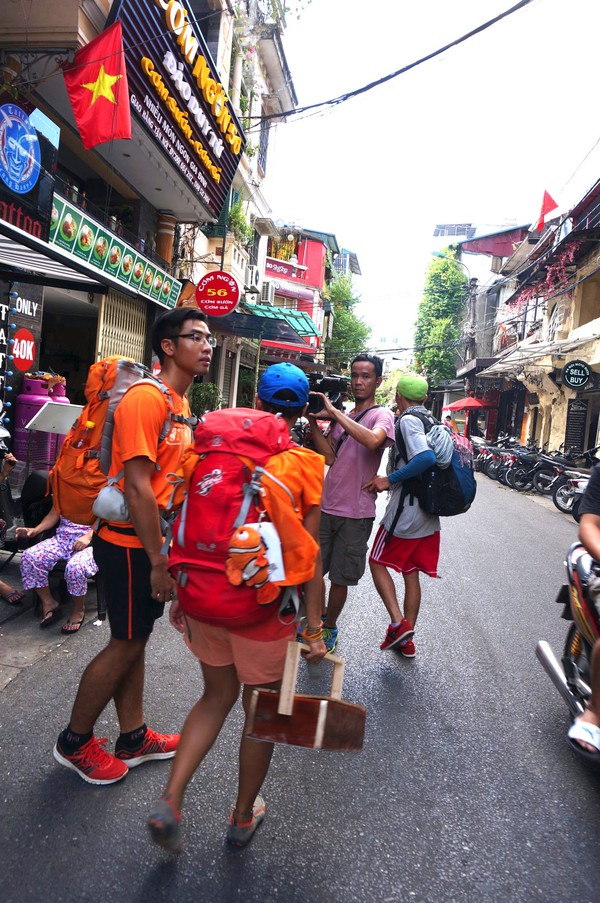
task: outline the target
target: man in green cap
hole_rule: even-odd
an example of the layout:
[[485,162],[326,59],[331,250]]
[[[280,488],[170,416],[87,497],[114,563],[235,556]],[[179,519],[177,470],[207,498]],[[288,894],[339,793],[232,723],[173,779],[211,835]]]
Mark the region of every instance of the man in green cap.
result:
[[[369,562],[375,586],[390,616],[390,624],[380,649],[385,650],[396,648],[405,658],[414,658],[416,652],[413,637],[421,600],[420,571],[437,578],[440,537],[440,522],[438,517],[427,514],[410,493],[411,481],[436,463],[436,456],[427,443],[425,427],[420,415],[434,422],[424,405],[428,390],[427,379],[413,372],[405,371],[398,379],[396,395],[397,408],[395,461],[388,476],[376,476],[364,487],[378,492],[391,489],[391,494],[384,517],[372,547]],[[400,608],[393,579],[388,569],[401,573],[404,581],[403,612]]]

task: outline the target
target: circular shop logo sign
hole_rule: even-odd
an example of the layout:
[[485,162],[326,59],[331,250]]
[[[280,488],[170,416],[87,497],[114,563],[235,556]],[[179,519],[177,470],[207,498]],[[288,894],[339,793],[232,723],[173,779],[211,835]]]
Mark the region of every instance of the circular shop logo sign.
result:
[[205,275],[196,286],[196,301],[200,310],[211,316],[224,316],[234,311],[239,301],[240,291],[238,284],[234,278],[224,271],[216,271]]
[[563,368],[561,374],[562,382],[567,386],[573,389],[581,389],[590,381],[592,374],[591,368],[586,362],[579,360],[575,360],[566,364]]
[[18,370],[24,372],[30,369],[36,357],[36,346],[34,338],[31,332],[25,328],[21,328],[15,333],[14,340],[12,345],[11,354],[14,360],[14,363]]
[[14,193],[25,194],[34,189],[40,174],[40,149],[37,134],[24,111],[14,104],[6,104],[0,107],[0,178]]

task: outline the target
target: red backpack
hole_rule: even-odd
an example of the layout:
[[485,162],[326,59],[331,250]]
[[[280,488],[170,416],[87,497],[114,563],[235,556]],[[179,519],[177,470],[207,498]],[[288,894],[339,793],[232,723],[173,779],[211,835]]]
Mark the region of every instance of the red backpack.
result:
[[[195,619],[220,626],[242,627],[265,620],[273,615],[273,605],[281,611],[288,601],[279,599],[269,605],[259,604],[256,589],[228,584],[226,573],[226,561],[230,555],[233,534],[241,524],[256,522],[266,517],[264,498],[273,482],[279,495],[279,505],[285,498],[294,518],[299,521],[292,494],[282,481],[269,475],[268,462],[275,455],[293,448],[286,421],[270,413],[246,408],[235,408],[206,413],[195,430],[195,451],[200,457],[191,478],[184,504],[173,526],[173,541],[169,556],[169,567],[178,584],[177,595],[183,610]],[[304,530],[307,543],[314,543],[312,537]],[[282,546],[286,540],[279,529]]]

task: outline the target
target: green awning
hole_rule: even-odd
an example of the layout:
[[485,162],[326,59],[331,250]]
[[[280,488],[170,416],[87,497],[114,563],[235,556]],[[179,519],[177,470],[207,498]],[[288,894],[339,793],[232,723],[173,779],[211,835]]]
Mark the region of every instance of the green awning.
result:
[[300,336],[320,336],[320,332],[312,319],[306,312],[260,304],[247,305],[247,310],[256,316],[272,319],[283,320]]

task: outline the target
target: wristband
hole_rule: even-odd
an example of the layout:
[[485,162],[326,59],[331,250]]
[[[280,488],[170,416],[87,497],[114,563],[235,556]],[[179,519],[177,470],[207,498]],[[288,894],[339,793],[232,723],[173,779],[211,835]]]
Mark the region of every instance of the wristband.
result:
[[322,640],[323,633],[322,628],[319,628],[315,631],[310,631],[306,627],[301,633],[301,637],[309,643],[313,643],[318,642]]

